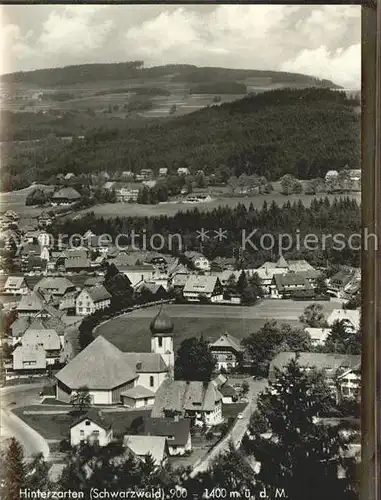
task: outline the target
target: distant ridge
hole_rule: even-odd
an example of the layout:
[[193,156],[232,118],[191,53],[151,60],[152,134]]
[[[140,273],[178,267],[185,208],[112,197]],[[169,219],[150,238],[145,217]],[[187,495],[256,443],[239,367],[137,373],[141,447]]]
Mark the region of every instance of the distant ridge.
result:
[[17,72],[0,75],[0,83],[19,83],[41,86],[58,86],[101,81],[114,81],[140,79],[151,80],[165,77],[175,82],[201,83],[222,81],[242,81],[250,79],[258,79],[258,84],[265,79],[270,84],[302,85],[329,88],[341,88],[329,80],[321,79],[302,74],[264,70],[253,70],[212,67],[198,67],[194,65],[182,64],[176,64],[148,67],[144,67],[144,61],[132,61],[128,62],[93,64],[71,65],[58,68],[51,68]]

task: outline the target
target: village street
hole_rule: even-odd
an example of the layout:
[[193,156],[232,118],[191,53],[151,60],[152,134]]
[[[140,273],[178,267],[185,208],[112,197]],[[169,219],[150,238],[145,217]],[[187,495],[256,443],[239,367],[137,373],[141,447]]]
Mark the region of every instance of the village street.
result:
[[29,384],[0,388],[1,405],[0,414],[0,430],[1,442],[13,436],[22,444],[24,451],[25,458],[30,458],[36,454],[42,453],[46,459],[49,454],[49,447],[44,438],[12,412],[11,409],[21,406],[33,404],[39,399],[38,395],[43,387],[42,383]]
[[228,451],[231,441],[237,449],[239,447],[250,422],[250,417],[256,408],[258,395],[264,390],[267,385],[267,380],[250,380],[250,388],[247,396],[249,403],[242,413],[243,419],[237,419],[232,429],[222,441],[217,446],[212,449],[210,453],[199,462],[193,469],[190,475],[193,479],[198,474],[207,470],[215,459],[222,453]]

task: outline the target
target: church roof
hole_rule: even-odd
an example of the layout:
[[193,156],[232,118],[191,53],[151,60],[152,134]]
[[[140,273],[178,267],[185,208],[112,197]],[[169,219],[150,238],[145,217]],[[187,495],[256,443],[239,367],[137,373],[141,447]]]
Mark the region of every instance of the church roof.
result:
[[150,327],[151,332],[153,335],[156,334],[161,334],[172,333],[174,328],[174,326],[172,320],[164,313],[163,312],[161,307],[159,311],[159,312],[151,322]]

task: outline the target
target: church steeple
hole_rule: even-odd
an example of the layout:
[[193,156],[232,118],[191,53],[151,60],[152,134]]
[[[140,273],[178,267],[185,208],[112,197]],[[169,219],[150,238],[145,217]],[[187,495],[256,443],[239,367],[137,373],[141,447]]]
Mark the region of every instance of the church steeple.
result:
[[161,306],[158,313],[151,322],[150,326],[151,334],[155,335],[172,334],[174,327],[172,320],[162,311],[162,306]]
[[150,326],[151,336],[151,351],[154,353],[161,354],[167,366],[171,369],[174,365],[173,335],[174,326],[172,321],[162,310],[162,305],[158,313],[151,322]]

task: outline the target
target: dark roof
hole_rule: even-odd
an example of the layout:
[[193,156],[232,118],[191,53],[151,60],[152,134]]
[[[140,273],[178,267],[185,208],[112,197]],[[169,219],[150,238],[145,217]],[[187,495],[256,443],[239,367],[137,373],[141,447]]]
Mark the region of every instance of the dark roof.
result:
[[155,418],[165,416],[165,411],[175,411],[183,414],[186,410],[213,411],[217,402],[222,400],[221,394],[212,382],[205,384],[200,381],[190,381],[190,382],[178,380],[165,379],[160,386],[156,393],[154,406],[151,415]]
[[89,295],[93,301],[94,302],[98,302],[112,298],[111,297],[111,295],[103,285],[98,284],[98,285],[91,287],[86,290]]
[[102,413],[97,410],[94,409],[90,409],[85,415],[83,415],[76,420],[71,426],[71,428],[72,428],[85,420],[90,420],[105,430],[109,430],[111,427],[111,423],[104,417]]
[[230,385],[227,383],[226,383],[219,387],[219,390],[223,397],[233,397],[231,398],[237,397],[237,393],[235,389]]
[[214,349],[218,350],[221,348],[225,348],[232,349],[236,352],[242,352],[245,350],[243,346],[241,346],[240,341],[226,332],[220,336],[217,340],[209,345],[210,349],[213,351]]
[[168,437],[174,438],[169,440],[168,444],[178,446],[185,446],[189,438],[190,430],[190,419],[179,419],[177,422],[172,419],[162,418],[150,418],[144,421],[144,433],[147,435]]
[[162,311],[161,307],[158,313],[151,322],[150,329],[152,334],[167,334],[173,332],[174,326],[172,320]]
[[81,196],[74,188],[70,187],[66,187],[61,189],[53,194],[53,199],[67,199],[76,200],[82,197]]

